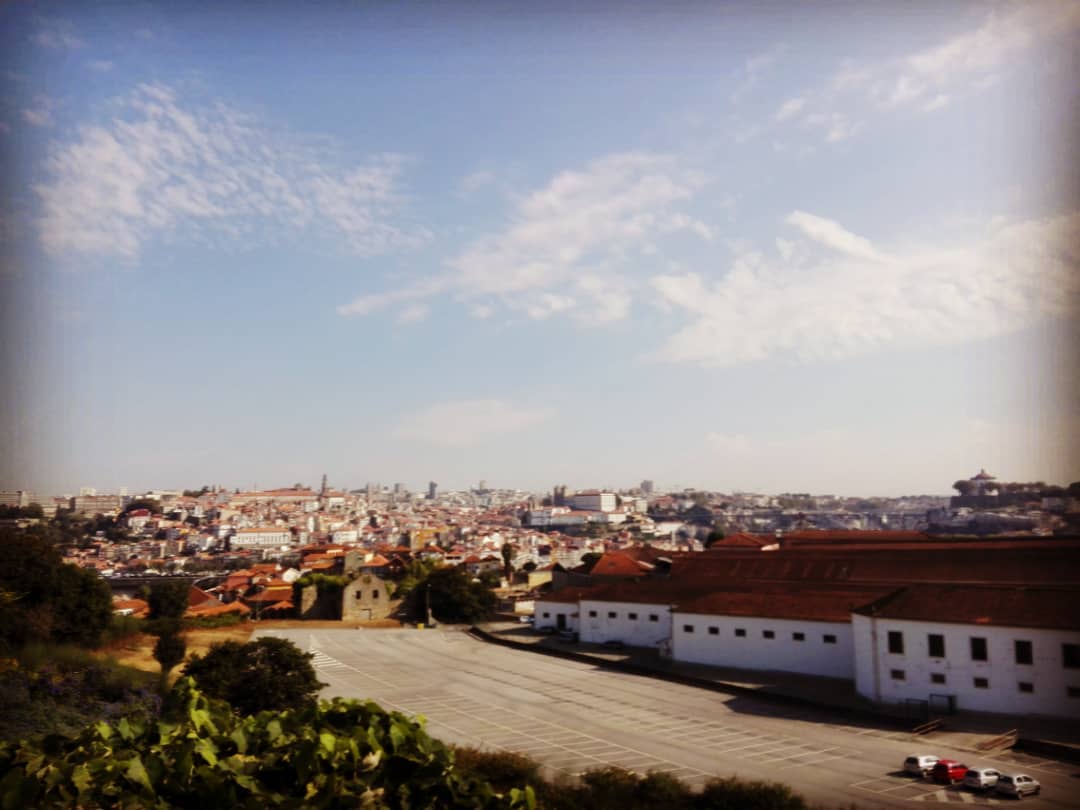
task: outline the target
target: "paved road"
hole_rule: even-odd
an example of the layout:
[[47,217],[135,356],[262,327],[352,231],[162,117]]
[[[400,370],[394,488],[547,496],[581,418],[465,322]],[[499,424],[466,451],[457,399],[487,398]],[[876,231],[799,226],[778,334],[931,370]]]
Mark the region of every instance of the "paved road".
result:
[[268,630],[261,633],[290,639],[313,654],[320,679],[328,683],[322,695],[372,699],[389,709],[426,717],[430,733],[447,742],[526,753],[554,772],[574,775],[591,768],[613,765],[640,772],[663,770],[695,786],[713,776],[731,776],[785,782],[814,802],[835,806],[910,807],[910,801],[998,805],[1008,801],[914,780],[897,772],[906,755],[925,752],[1035,776],[1043,785],[1043,796],[1031,800],[1045,807],[1080,807],[1080,767],[1012,753],[979,758],[968,752],[946,750],[905,733],[830,721],[827,713],[779,706],[752,698],[731,696],[651,679],[598,669],[589,665],[486,644],[455,630]]

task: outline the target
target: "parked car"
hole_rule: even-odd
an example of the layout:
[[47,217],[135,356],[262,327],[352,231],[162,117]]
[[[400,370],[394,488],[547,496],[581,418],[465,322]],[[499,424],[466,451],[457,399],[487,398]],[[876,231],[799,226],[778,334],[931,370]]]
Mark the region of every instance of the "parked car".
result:
[[567,642],[574,643],[579,640],[579,636],[577,632],[569,630],[563,630],[558,633],[559,640]]
[[970,768],[964,776],[962,786],[975,790],[986,790],[995,786],[1000,776],[1000,772],[991,768]]
[[967,766],[955,760],[949,759],[940,759],[933,767],[931,774],[933,781],[944,784],[950,784],[963,780],[968,770]]
[[1041,791],[1040,783],[1026,774],[1011,775],[1007,774],[1001,774],[995,786],[996,791],[1004,795],[1014,796],[1019,799],[1026,795],[1039,795]]
[[528,615],[523,615],[519,617],[519,623],[526,624],[534,624],[534,616]]
[[913,755],[905,758],[903,769],[905,772],[913,775],[926,777],[937,763],[940,759],[936,756],[930,755]]
[[625,644],[620,640],[608,640],[602,643],[605,646],[614,649],[625,649]]

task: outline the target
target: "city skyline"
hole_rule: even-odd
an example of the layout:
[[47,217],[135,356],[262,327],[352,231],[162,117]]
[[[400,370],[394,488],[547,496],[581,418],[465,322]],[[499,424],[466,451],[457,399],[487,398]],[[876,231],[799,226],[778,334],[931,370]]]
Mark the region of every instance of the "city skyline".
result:
[[978,3],[798,9],[784,16],[751,5],[513,9],[469,5],[201,11],[158,5],[77,9],[57,2],[3,8],[4,76],[0,132],[9,177],[2,202],[4,410],[0,488],[62,494],[89,484],[105,491],[226,485],[385,481],[460,490],[482,479],[538,492],[557,484],[635,486],[643,477],[707,490],[885,496],[949,493],[950,483],[985,468],[1002,480],[1080,480],[1075,363],[1080,222],[1075,73],[1080,14],[1075,3]]

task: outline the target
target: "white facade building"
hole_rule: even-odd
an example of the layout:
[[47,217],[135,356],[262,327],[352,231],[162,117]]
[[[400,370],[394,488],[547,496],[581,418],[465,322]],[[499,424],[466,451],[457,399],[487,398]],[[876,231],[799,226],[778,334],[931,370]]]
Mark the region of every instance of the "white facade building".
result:
[[656,647],[666,643],[671,638],[672,626],[671,603],[632,602],[599,600],[582,598],[579,603],[580,639],[585,642],[598,643],[617,641],[631,646]]
[[1075,591],[1047,588],[941,587],[912,586],[852,614],[856,691],[877,702],[898,703],[906,700],[951,701],[956,709],[1017,714],[1048,714],[1080,718],[1080,625]]
[[616,493],[588,490],[577,493],[567,498],[568,505],[575,509],[588,511],[611,512],[615,510],[618,502]]
[[771,671],[781,671],[820,676],[851,679],[854,672],[851,625],[847,623],[691,613],[679,611],[672,615],[672,656],[674,660],[716,666]]
[[258,527],[254,528],[239,528],[230,541],[230,547],[234,549],[257,548],[274,548],[293,544],[293,536],[290,530],[277,527]]

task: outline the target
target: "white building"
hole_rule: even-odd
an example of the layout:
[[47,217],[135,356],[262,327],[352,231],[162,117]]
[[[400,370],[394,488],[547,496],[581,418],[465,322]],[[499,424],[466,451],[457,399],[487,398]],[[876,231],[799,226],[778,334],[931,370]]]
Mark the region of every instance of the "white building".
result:
[[909,586],[854,612],[852,619],[857,692],[873,700],[883,702],[900,702],[911,699],[953,703],[956,709],[1021,714],[1028,713],[1080,717],[1080,606],[1075,589],[1040,587],[948,586]]
[[574,509],[589,511],[611,512],[616,509],[618,501],[617,497],[614,493],[595,490],[586,490],[567,497],[567,504]]
[[720,591],[680,602],[672,617],[672,656],[675,660],[716,666],[777,671],[850,679],[855,676],[852,631],[849,612],[853,603],[868,597],[848,593],[786,589],[782,592],[754,591]]
[[666,644],[671,637],[672,629],[671,603],[654,601],[618,601],[606,599],[594,599],[582,597],[579,603],[580,621],[580,639],[585,642],[598,643],[617,641],[631,646],[654,647]]
[[253,548],[275,548],[293,544],[293,535],[289,529],[277,527],[254,527],[238,529],[235,535],[230,539],[230,547],[234,550]]

